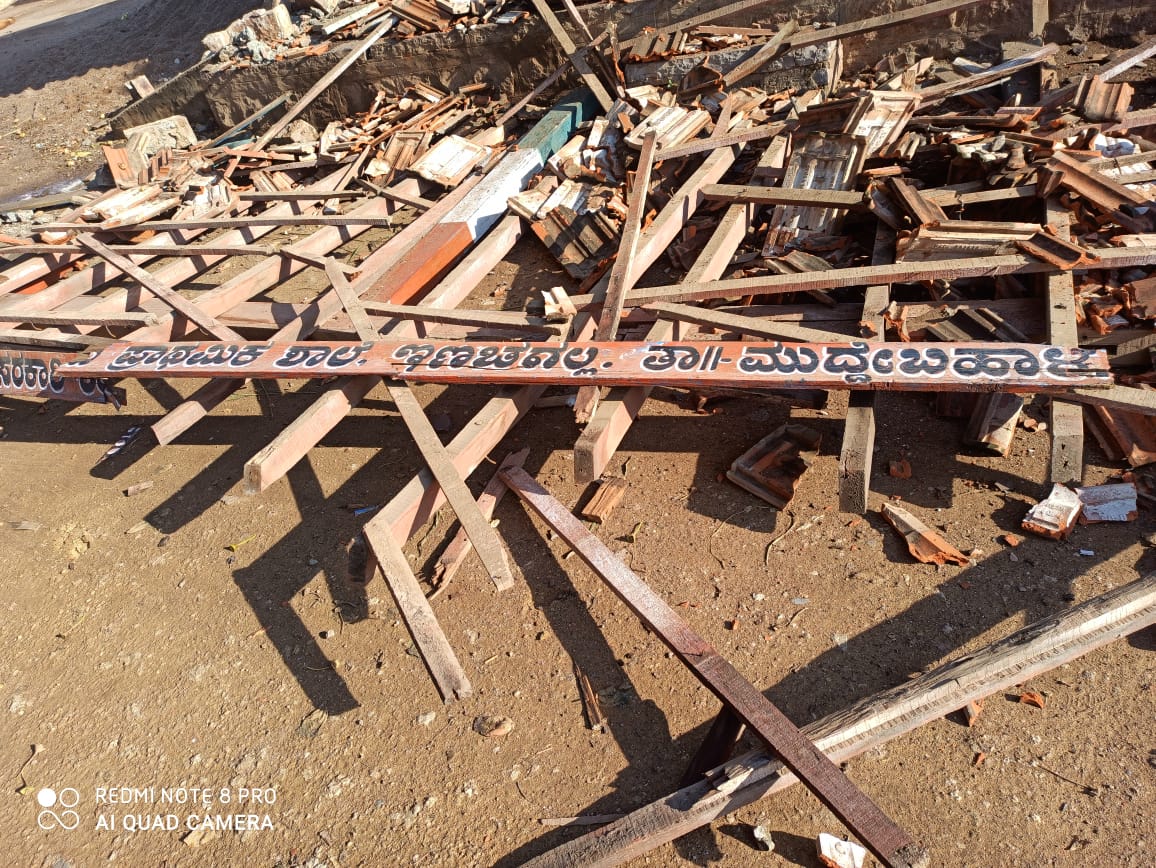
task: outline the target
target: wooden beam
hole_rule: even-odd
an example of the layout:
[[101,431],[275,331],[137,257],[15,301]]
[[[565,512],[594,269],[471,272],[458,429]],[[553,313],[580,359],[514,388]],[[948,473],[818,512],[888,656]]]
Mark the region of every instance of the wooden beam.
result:
[[[1089,652],[1156,623],[1156,573],[1030,625],[989,646],[967,654],[892,689],[868,697],[802,729],[834,762],[843,762],[995,693],[1026,682]],[[575,865],[604,868],[624,863],[798,782],[770,752],[760,750],[739,757],[707,774],[707,779],[657,800],[596,831],[566,843],[526,863],[526,868],[562,868]]]
[[604,111],[609,111],[614,103],[614,99],[607,90],[605,86],[591,68],[585,57],[585,49],[579,49],[570,37],[553,11],[544,0],[532,0],[535,9],[548,26],[554,38],[558,42],[571,65],[578,72],[584,83],[594,94]]
[[[1025,255],[1011,254],[994,256],[921,262],[905,262],[876,266],[862,266],[821,271],[700,282],[696,284],[676,284],[628,290],[625,303],[630,306],[643,306],[656,302],[680,302],[851,287],[890,283],[920,282],[933,280],[1035,273],[1052,273],[1060,270],[1056,266]],[[1156,247],[1120,247],[1098,249],[1094,268],[1107,270],[1156,264]],[[595,305],[594,295],[571,296],[571,300],[580,311]]]
[[[463,525],[458,531],[437,561],[432,582],[439,593],[452,580],[474,547]],[[498,506],[508,489],[496,471],[494,476],[490,479],[477,501],[477,506],[485,520],[491,521]],[[529,447],[510,453],[499,466],[498,470],[516,467],[522,467],[530,452]]]
[[521,468],[508,468],[499,474],[533,513],[549,525],[664,644],[673,651],[702,684],[712,692],[764,741],[807,786],[887,866],[927,865],[926,852],[845,777],[838,767],[750,682],[697,633],[679,615],[566,508]]
[[472,696],[471,684],[438,622],[432,608],[410,566],[402,548],[390,534],[366,534],[366,541],[381,569],[399,611],[442,697],[447,702]]
[[[876,430],[875,419],[876,392],[858,392],[850,394],[839,461],[838,485],[840,509],[845,512],[864,514],[868,509]],[[884,313],[890,301],[890,285],[880,284],[866,287],[860,323],[875,333],[866,337],[879,341],[886,341]],[[880,222],[877,229],[872,261],[877,266],[893,259],[894,232]]]
[[1124,386],[1112,386],[1104,389],[1087,389],[1077,388],[1061,396],[1057,396],[1056,400],[1101,406],[1156,417],[1156,390]]
[[686,322],[753,337],[791,342],[811,342],[815,343],[842,342],[849,339],[849,335],[796,325],[792,323],[777,322],[754,317],[734,314],[713,309],[658,302],[646,305],[646,309],[654,311],[661,318]]
[[892,27],[950,15],[957,12],[992,2],[992,0],[940,0],[940,1],[912,7],[892,13],[870,17],[829,28],[808,29],[801,31],[791,38],[788,50],[834,40],[842,40],[886,29]]
[[991,86],[1013,75],[1021,70],[1041,62],[1060,50],[1058,45],[1049,43],[1033,51],[964,78],[927,87],[916,91],[921,107],[929,106],[950,96],[960,95]]
[[683,158],[734,145],[748,143],[774,137],[791,128],[793,124],[774,123],[723,134],[716,137],[700,138],[675,147],[660,149],[655,157],[658,162]]
[[164,283],[149,272],[138,266],[126,257],[112,250],[91,236],[81,234],[77,239],[78,243],[104,259],[137,282],[153,295],[207,333],[224,341],[239,341],[243,339],[237,332],[221,323],[214,317]]
[[513,311],[490,311],[437,308],[426,305],[400,305],[371,301],[363,303],[365,310],[371,314],[398,319],[510,331],[561,335],[567,327],[563,324],[546,322],[542,317],[534,317]]
[[[1084,464],[1084,435],[1083,412],[1078,405],[1052,401],[1049,410],[1049,435],[1051,446],[1049,465],[1049,479],[1053,482],[1066,483],[1082,480]],[[1045,295],[1048,340],[1054,342],[1079,339],[1077,327],[1073,277],[1070,270],[1043,276]],[[1054,230],[1061,239],[1070,240],[1070,214],[1053,196],[1044,202],[1046,224]]]
[[368,51],[393,25],[393,20],[388,18],[377,27],[362,41],[354,45],[283,115],[253,144],[253,150],[262,150],[348,69]]
[[42,226],[43,231],[120,232],[142,232],[149,231],[166,232],[193,229],[202,230],[235,229],[259,227],[278,228],[301,226],[341,226],[368,221],[371,226],[391,226],[397,221],[388,217],[356,218],[351,214],[276,215],[263,214],[255,217],[234,217],[176,220],[148,221],[120,226],[105,231],[99,224],[62,223]]
[[[574,468],[575,480],[581,484],[588,484],[601,476],[653,389],[647,386],[613,387],[599,403],[574,447]],[[676,330],[671,322],[661,321],[652,326],[647,335],[647,340],[658,341],[669,340]]]
[[796,20],[790,19],[778,30],[770,40],[765,43],[753,54],[724,73],[723,78],[726,89],[732,88],[744,79],[756,72],[784,50],[784,45],[789,38],[795,34],[799,26]]
[[792,205],[814,207],[866,210],[870,201],[864,194],[853,191],[815,190],[803,188],[766,187],[742,185],[714,184],[703,188],[703,197],[709,201],[722,201],[732,203],[747,203],[761,205]]

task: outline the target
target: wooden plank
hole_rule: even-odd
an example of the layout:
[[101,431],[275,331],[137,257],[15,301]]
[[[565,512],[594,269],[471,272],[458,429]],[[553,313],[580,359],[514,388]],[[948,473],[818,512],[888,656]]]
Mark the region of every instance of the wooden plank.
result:
[[[583,484],[592,482],[601,475],[652,391],[652,387],[636,386],[612,388],[598,405],[574,447],[574,472],[576,482]],[[670,339],[675,331],[673,323],[661,321],[652,326],[647,335],[648,340],[661,341]]]
[[776,123],[722,134],[716,137],[695,139],[676,147],[660,149],[655,157],[658,162],[683,158],[734,145],[748,143],[774,137],[789,129],[791,125]]
[[[1078,405],[1052,401],[1049,410],[1049,436],[1051,447],[1049,463],[1049,479],[1053,482],[1067,483],[1082,480],[1084,465],[1084,436],[1083,412]],[[1073,276],[1070,270],[1043,276],[1045,296],[1048,341],[1078,340]],[[1044,202],[1047,225],[1055,230],[1060,239],[1071,240],[1070,214],[1053,196]]]
[[795,34],[799,26],[796,20],[790,19],[780,28],[769,41],[764,44],[753,54],[724,73],[723,80],[727,89],[734,87],[740,82],[754,73],[784,50],[784,45],[789,38]]
[[633,182],[619,250],[611,271],[605,297],[595,332],[595,340],[613,340],[617,333],[622,311],[623,300],[637,255],[656,148],[657,135],[652,129],[644,139]]
[[[166,232],[196,229],[201,230],[236,229],[260,227],[275,228],[302,226],[335,226],[339,227],[367,222],[372,226],[391,227],[397,221],[388,217],[368,217],[358,218],[350,214],[275,215],[264,214],[256,217],[228,217],[182,220],[169,220],[147,221],[133,224],[117,225],[115,232],[143,232],[147,231]],[[102,232],[100,224],[59,223],[39,227],[44,231],[63,231]]]
[[[462,526],[438,559],[434,569],[433,584],[440,591],[452,580],[473,549],[473,545],[466,530]],[[496,471],[477,500],[477,506],[483,517],[488,521],[492,520],[497,507],[508,490]],[[522,467],[531,450],[527,447],[506,456],[497,471],[513,467]]]
[[[1030,625],[986,647],[967,654],[892,689],[867,697],[802,729],[834,762],[843,762],[997,692],[1026,682],[1089,652],[1156,623],[1156,574],[1152,574]],[[596,831],[566,843],[526,863],[526,868],[559,868],[576,865],[599,868],[619,865],[798,782],[772,754],[760,749],[708,773],[708,779],[657,800]]]
[[504,548],[495,530],[481,511],[421,406],[407,385],[394,385],[389,390],[392,398],[416,443],[426,463],[490,575],[498,590],[508,590],[514,586],[514,577]]
[[705,308],[659,302],[647,305],[646,309],[655,312],[662,318],[712,327],[724,331],[754,337],[792,342],[809,342],[816,343],[841,342],[848,339],[848,335],[782,322],[777,322]]
[[607,90],[605,86],[591,68],[585,57],[585,49],[579,49],[565,30],[553,11],[544,0],[532,0],[535,9],[548,26],[554,38],[559,44],[573,68],[578,72],[584,83],[594,94],[604,111],[609,111],[614,103],[614,99]]
[[469,698],[472,694],[472,686],[437,620],[432,608],[411,568],[401,547],[390,534],[366,534],[367,543],[382,570],[384,577],[400,613],[444,701]]
[[115,252],[91,236],[83,235],[77,237],[78,243],[90,250],[139,283],[152,294],[207,333],[224,341],[238,341],[243,340],[237,332],[221,323],[217,319],[161,281],[149,272],[138,266],[126,257]]
[[1104,389],[1087,389],[1077,388],[1062,396],[1057,396],[1056,400],[1106,407],[1113,409],[1127,411],[1148,416],[1156,416],[1156,390],[1124,386],[1112,386]]
[[[162,245],[143,247],[132,245],[108,245],[111,250],[130,257],[142,257],[148,259],[163,257],[240,256],[266,256],[276,254],[276,248],[257,245],[245,245],[225,246],[203,245],[174,246]],[[36,254],[41,255],[86,254],[90,252],[78,244],[51,245],[47,244],[25,244],[23,245],[0,246],[0,255],[11,254]]]
[[697,633],[659,596],[525,471],[514,467],[499,474],[529,508],[559,534],[592,570],[620,597],[642,622],[670,648],[705,687],[711,691],[766,743],[881,861],[890,866],[926,864],[926,853],[842,774],[838,767],[793,725],[787,717]]
[[371,314],[400,319],[510,331],[561,335],[567,327],[563,324],[546,322],[542,317],[533,317],[513,311],[490,311],[437,308],[426,305],[398,305],[373,301],[364,303],[365,310]]
[[704,187],[703,196],[706,200],[765,205],[789,205],[866,210],[870,200],[863,194],[855,191],[815,190],[804,188],[765,187],[722,184],[714,184]]
[[250,126],[270,114],[289,100],[290,95],[286,93],[275,98],[209,142],[206,146],[205,150],[211,150],[227,143]]
[[570,342],[564,345],[545,342],[413,342],[384,340],[372,342],[310,342],[299,344],[237,343],[175,343],[156,345],[114,342],[89,359],[74,360],[60,368],[61,376],[80,376],[317,379],[357,372],[359,377],[389,377],[410,382],[512,385],[646,385],[679,388],[779,388],[884,389],[904,391],[991,391],[1067,393],[1093,386],[1112,391],[1107,351],[1031,344],[993,343],[907,343],[894,347],[858,341],[825,343],[681,342]]
[[[854,392],[849,397],[849,405],[845,420],[838,472],[839,503],[841,511],[862,514],[868,509],[876,430],[875,417],[876,392]],[[874,335],[867,335],[869,340],[886,341],[884,314],[890,300],[890,285],[880,284],[866,287],[860,323]],[[876,265],[883,264],[893,258],[894,232],[881,223],[877,229],[872,261]]]
[[393,25],[393,18],[387,18],[362,41],[354,45],[283,115],[254,143],[253,150],[262,150],[311,104],[322,93],[329,87],[350,67],[366,53]]
[[[1049,273],[1060,271],[1056,266],[1025,255],[1011,254],[994,256],[921,262],[905,262],[876,266],[862,266],[821,271],[700,282],[695,284],[677,284],[627,290],[626,305],[641,306],[656,302],[680,302],[851,287],[890,283],[902,283],[1014,274]],[[1156,264],[1156,247],[1097,248],[1100,259],[1094,266],[1098,269],[1118,269]],[[594,296],[589,294],[570,297],[578,310],[587,310],[595,304]]]
[[634,48],[643,41],[657,36],[670,34],[680,30],[685,31],[698,25],[704,24],[734,15],[741,12],[750,12],[756,9],[772,4],[773,0],[738,0],[738,1],[700,14],[692,17],[677,20],[655,32],[644,33],[621,43],[622,49]]
[[1059,46],[1053,43],[1049,43],[1033,51],[961,79],[930,86],[916,91],[921,107],[926,107],[950,96],[959,95],[994,85],[1018,72],[1042,61],[1059,51]]

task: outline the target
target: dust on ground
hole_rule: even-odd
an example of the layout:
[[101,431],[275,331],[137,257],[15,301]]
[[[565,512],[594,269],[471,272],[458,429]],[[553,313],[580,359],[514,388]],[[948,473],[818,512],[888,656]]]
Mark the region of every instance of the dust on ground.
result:
[[[131,425],[146,424],[180,399],[167,384],[131,382],[128,409],[0,399],[0,521],[33,523],[35,531],[0,527],[4,547],[0,711],[6,737],[0,747],[0,840],[15,864],[514,865],[580,832],[540,824],[543,819],[627,811],[674,790],[719,705],[589,571],[510,497],[498,508],[499,527],[522,579],[513,591],[497,594],[476,559],[469,562],[434,606],[476,689],[468,701],[442,705],[380,578],[364,588],[348,581],[345,545],[365,520],[352,510],[385,502],[420,468],[420,460],[384,391],[374,392],[285,479],[255,498],[240,492],[241,466],[317,397],[320,383],[247,387],[173,445],[101,463],[101,455]],[[788,417],[785,406],[735,400],[706,416],[664,401],[650,401],[608,471],[630,486],[623,504],[597,534],[797,723],[804,724],[1153,569],[1153,516],[1145,510],[1133,524],[1079,527],[1066,543],[1029,538],[1013,549],[998,540],[1046,490],[1047,434],[1020,431],[1010,458],[967,455],[956,423],[936,418],[926,396],[881,394],[872,515],[862,518],[837,512],[837,461],[844,402],[792,416],[824,434],[821,453],[787,512],[777,512],[719,477],[730,461]],[[990,697],[975,728],[943,718],[849,763],[850,777],[947,866],[1152,865],[1156,640],[1151,629],[1030,682],[1047,700],[1043,710],[1016,701],[1015,691]],[[819,831],[842,833],[840,822],[799,786],[638,859],[641,865],[816,865],[812,842]],[[527,469],[570,506],[590,495],[572,482],[573,413],[551,409],[534,411],[492,454],[531,447]],[[937,568],[914,563],[876,508],[892,495],[976,558],[974,566]],[[566,282],[555,264],[534,245],[523,245],[466,304],[515,308],[529,290]],[[421,401],[460,428],[490,394],[483,388],[421,387]],[[267,815],[273,828],[181,838],[204,815]],[[416,569],[427,571],[455,527],[445,513],[406,548]],[[609,732],[586,729],[573,669],[577,662],[601,697]],[[34,798],[44,787],[77,789],[76,830],[60,804],[46,817]],[[483,715],[507,715],[515,728],[496,740],[473,731]],[[98,787],[139,789],[152,800],[96,804]],[[1115,470],[1089,441],[1086,483],[1102,482]],[[203,788],[210,803],[163,802],[162,788]],[[893,479],[881,471],[902,455],[913,464],[912,479]],[[771,830],[775,853],[753,849],[752,824]],[[382,236],[368,234],[342,250],[357,258]],[[154,487],[131,498],[123,490],[146,480]],[[493,468],[486,464],[471,483],[476,493]],[[1046,419],[1042,398],[1028,412]]]

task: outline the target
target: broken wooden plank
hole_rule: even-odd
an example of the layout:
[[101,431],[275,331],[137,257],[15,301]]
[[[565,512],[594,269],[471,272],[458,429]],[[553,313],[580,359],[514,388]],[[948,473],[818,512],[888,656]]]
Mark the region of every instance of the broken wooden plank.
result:
[[619,596],[644,624],[670,648],[707,689],[711,691],[766,743],[883,863],[890,866],[926,865],[926,852],[897,826],[864,794],[752,684],[676,614],[674,610],[523,469],[509,469],[500,474],[522,501],[569,544],[584,562]]
[[805,188],[775,187],[763,187],[721,184],[711,184],[703,188],[703,197],[709,201],[722,201],[732,203],[739,203],[806,206],[810,207],[867,210],[868,200],[864,194],[852,191],[826,190],[816,190]]
[[796,20],[790,19],[778,29],[772,38],[765,43],[752,55],[724,72],[723,79],[726,88],[731,88],[754,73],[782,52],[785,43],[795,34],[799,27]]
[[622,500],[628,489],[628,485],[624,479],[613,477],[602,481],[593,495],[579,513],[583,519],[598,524],[604,524],[610,514]]
[[422,658],[444,701],[467,698],[472,695],[472,686],[438,622],[431,606],[410,566],[402,548],[390,534],[372,535],[366,534],[367,543],[381,568],[390,592]]
[[[1152,574],[1020,629],[999,641],[947,663],[891,689],[867,697],[802,729],[833,761],[841,763],[988,696],[1023,683],[1123,637],[1156,624],[1156,574]],[[596,831],[573,840],[527,862],[525,868],[563,868],[575,865],[606,868],[626,862],[798,782],[772,753],[764,750],[750,752],[708,772],[705,779],[665,796]]]

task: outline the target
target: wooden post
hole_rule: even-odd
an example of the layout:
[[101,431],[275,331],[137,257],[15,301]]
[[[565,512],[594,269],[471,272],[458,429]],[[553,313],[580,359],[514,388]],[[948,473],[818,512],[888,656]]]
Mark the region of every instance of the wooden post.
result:
[[[839,463],[839,493],[840,509],[845,512],[862,514],[867,512],[875,441],[875,410],[876,394],[872,392],[850,393]],[[868,339],[886,341],[883,313],[889,305],[890,285],[878,284],[866,287],[861,322],[875,334]],[[880,265],[892,258],[891,249],[894,239],[894,232],[880,224],[877,230],[872,264]]]
[[573,68],[577,71],[586,85],[594,94],[604,111],[609,111],[615,101],[602,82],[592,70],[584,54],[585,49],[579,49],[565,30],[553,11],[544,0],[532,0],[535,9],[548,26],[552,34],[559,44]]
[[[1049,479],[1053,482],[1067,483],[1083,479],[1084,430],[1082,409],[1076,405],[1053,401],[1050,406],[1049,433],[1051,444],[1051,454],[1049,464]],[[1074,285],[1071,271],[1065,271],[1044,276],[1049,341],[1079,341],[1075,315]],[[1054,228],[1061,239],[1070,239],[1070,214],[1053,197],[1045,200],[1047,225]]]
[[927,855],[865,795],[753,685],[700,636],[568,510],[521,468],[510,468],[499,474],[529,508],[555,530],[596,574],[619,596],[644,624],[672,650],[693,674],[761,738],[886,866],[927,865]]

